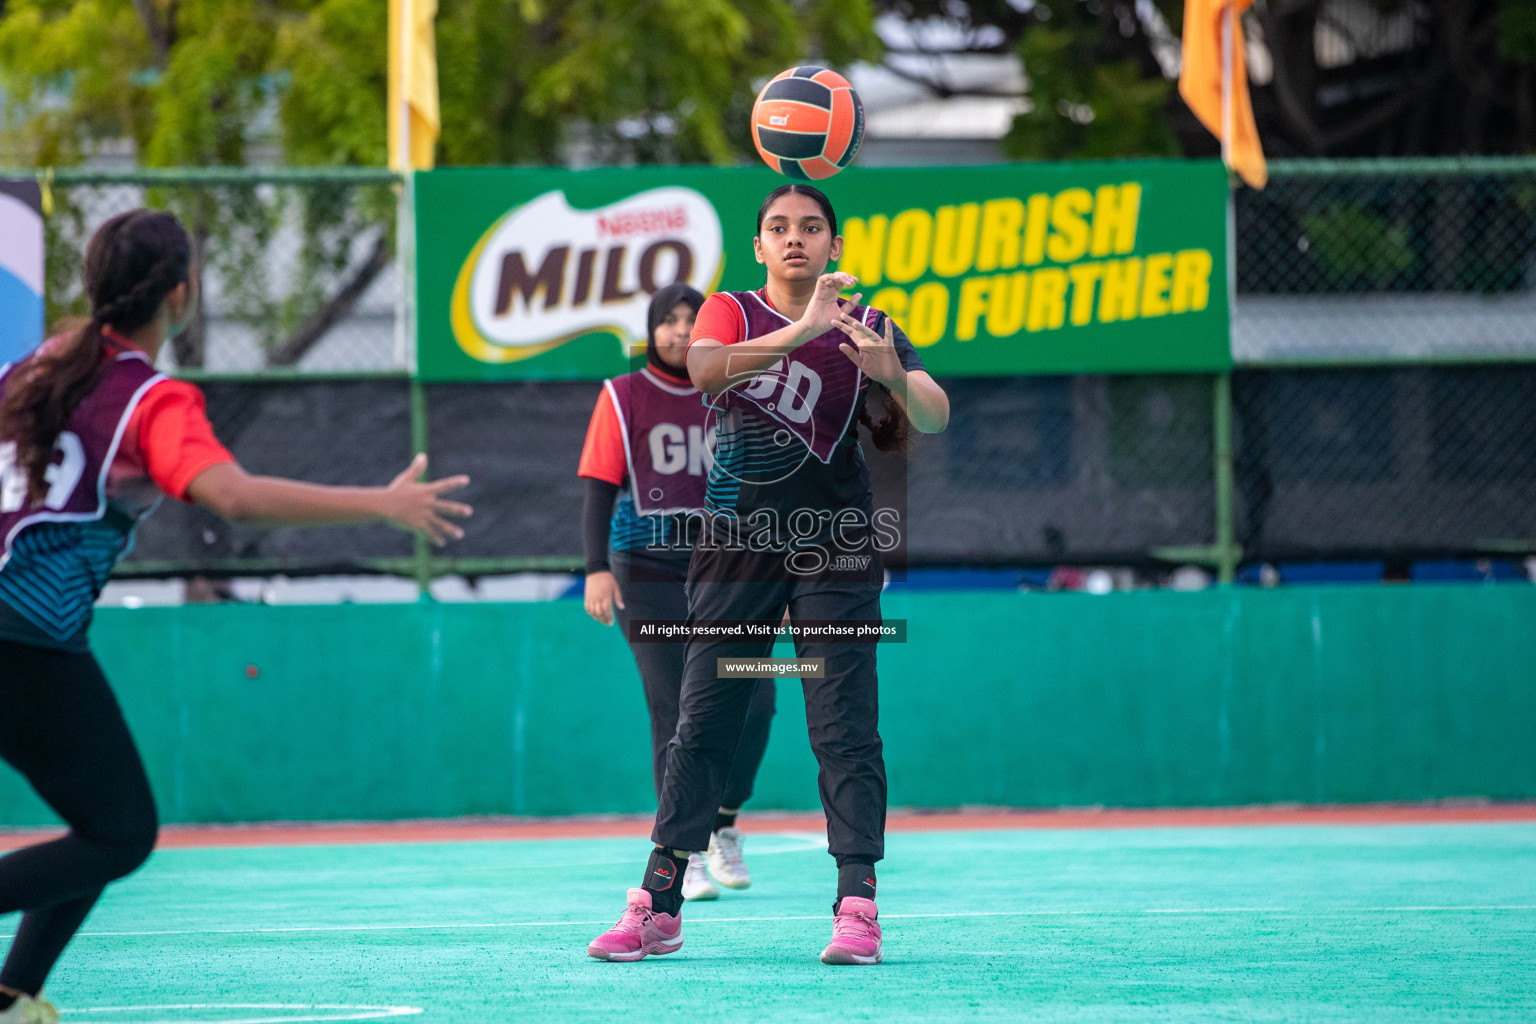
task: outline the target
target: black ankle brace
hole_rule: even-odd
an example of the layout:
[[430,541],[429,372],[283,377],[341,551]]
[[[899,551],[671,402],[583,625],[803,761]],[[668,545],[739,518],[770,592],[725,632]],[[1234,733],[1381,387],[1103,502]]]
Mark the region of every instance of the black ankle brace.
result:
[[676,916],[683,902],[682,881],[687,865],[687,858],[674,856],[673,851],[656,848],[652,853],[647,865],[642,885],[651,895],[653,911]]
[[872,864],[849,861],[840,865],[838,871],[837,897],[839,901],[846,896],[853,896],[874,900],[876,896],[876,872]]

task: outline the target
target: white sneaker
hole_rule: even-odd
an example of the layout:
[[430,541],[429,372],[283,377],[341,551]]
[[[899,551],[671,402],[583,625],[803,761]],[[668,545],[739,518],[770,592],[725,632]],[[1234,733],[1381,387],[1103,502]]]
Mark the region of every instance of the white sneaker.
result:
[[712,833],[707,852],[710,875],[722,885],[735,889],[745,889],[751,886],[751,877],[742,855],[743,834],[736,827],[727,827]]
[[[685,901],[719,899],[720,891],[711,879],[705,867],[704,857],[696,852],[690,854],[683,883],[682,892]],[[4,1020],[0,1018],[0,1024],[4,1024]]]
[[59,1012],[54,1005],[40,995],[36,998],[22,994],[4,1011],[0,1013],[0,1024],[59,1024],[60,1019]]

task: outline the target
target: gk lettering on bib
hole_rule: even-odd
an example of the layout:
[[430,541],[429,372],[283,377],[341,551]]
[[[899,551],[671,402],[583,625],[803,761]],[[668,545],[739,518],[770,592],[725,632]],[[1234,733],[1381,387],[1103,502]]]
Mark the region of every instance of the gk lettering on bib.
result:
[[630,486],[636,511],[641,515],[685,512],[703,508],[706,481],[712,464],[715,427],[713,410],[703,404],[701,393],[695,388],[671,384],[646,369],[605,381],[605,389],[614,403],[621,424]]

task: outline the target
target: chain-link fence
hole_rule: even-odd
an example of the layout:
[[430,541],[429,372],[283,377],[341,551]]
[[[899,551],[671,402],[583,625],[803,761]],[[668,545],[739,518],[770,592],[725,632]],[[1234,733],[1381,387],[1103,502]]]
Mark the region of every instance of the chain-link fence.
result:
[[[333,380],[301,377],[290,381],[205,380],[202,384],[215,433],[248,471],[332,484],[386,484],[406,466],[413,452],[409,384],[404,380]],[[317,530],[256,528],[229,524],[195,505],[168,502],[140,527],[133,550],[120,568],[134,575],[232,574],[245,575],[307,575],[380,571],[412,575],[414,548],[409,536],[382,525]]]
[[[1536,160],[1275,164],[1269,189],[1235,193],[1234,374],[946,379],[954,416],[945,434],[919,438],[905,467],[871,454],[875,486],[904,488],[911,564],[1217,566],[1229,578],[1241,561],[1400,559],[1536,554]],[[148,521],[123,572],[145,574],[479,573],[579,566],[581,486],[574,473],[597,382],[420,386],[405,381],[393,233],[395,178],[379,171],[225,175],[162,172],[151,175],[57,176],[50,185],[49,314],[78,311],[78,263],[86,237],[106,216],[143,203],[175,209],[203,241],[206,321],[175,359],[203,379],[216,429],[251,468],[329,482],[386,482],[425,441],[437,473],[469,472],[477,514],[449,557],[430,560],[404,536],[385,529],[262,532],[227,526],[199,510],[177,506]]]
[[[1210,377],[1122,377],[1068,377],[946,380],[955,414],[945,434],[914,437],[908,461],[866,445],[878,503],[910,515],[905,554],[913,564],[1153,564],[1164,548],[1209,545],[1215,531]],[[477,511],[434,572],[490,572],[526,568],[573,568],[580,565],[583,486],[575,471],[600,385],[596,381],[429,385],[419,390],[434,474],[468,474],[474,482],[461,494]],[[410,392],[404,381],[204,382],[215,430],[250,470],[331,483],[383,483],[409,458],[412,433]],[[382,527],[335,530],[261,530],[227,525],[203,510],[180,505],[160,511],[143,526],[126,571],[144,574],[196,571],[213,574],[412,572],[410,539]]]
[[114,174],[92,171],[60,171],[43,177],[46,239],[46,321],[87,313],[80,270],[87,239],[110,217],[144,205],[174,211],[195,238],[202,298],[197,319],[172,345],[166,361],[179,369],[226,373],[256,373],[273,370],[361,372],[404,369],[404,333],[397,330],[402,282],[394,258],[397,175],[366,169],[261,172],[207,169],[192,171],[142,171]]
[[1367,559],[1406,560],[1536,552],[1536,363],[1507,365],[1245,370],[1234,375],[1233,394],[1237,438],[1235,467],[1237,532],[1244,558],[1253,561]]
[[1288,162],[1276,165],[1270,184],[1263,192],[1241,189],[1234,195],[1237,293],[1233,321],[1233,352],[1240,365],[1536,359],[1536,161],[1520,159],[1402,161]]
[[1526,554],[1536,551],[1536,161],[1527,159],[1283,162],[1264,191],[1239,190],[1234,197],[1236,244],[1233,350],[1240,368],[1234,377],[1236,532],[1245,560],[1374,558],[1398,561],[1443,556]]

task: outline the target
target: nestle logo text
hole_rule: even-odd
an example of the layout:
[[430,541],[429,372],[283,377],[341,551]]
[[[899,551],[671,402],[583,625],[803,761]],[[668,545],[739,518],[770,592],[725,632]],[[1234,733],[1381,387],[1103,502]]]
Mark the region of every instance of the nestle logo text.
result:
[[686,210],[681,206],[663,210],[628,211],[621,213],[600,216],[597,221],[600,236],[619,238],[640,234],[654,234],[660,232],[682,232],[688,229],[688,216]]

